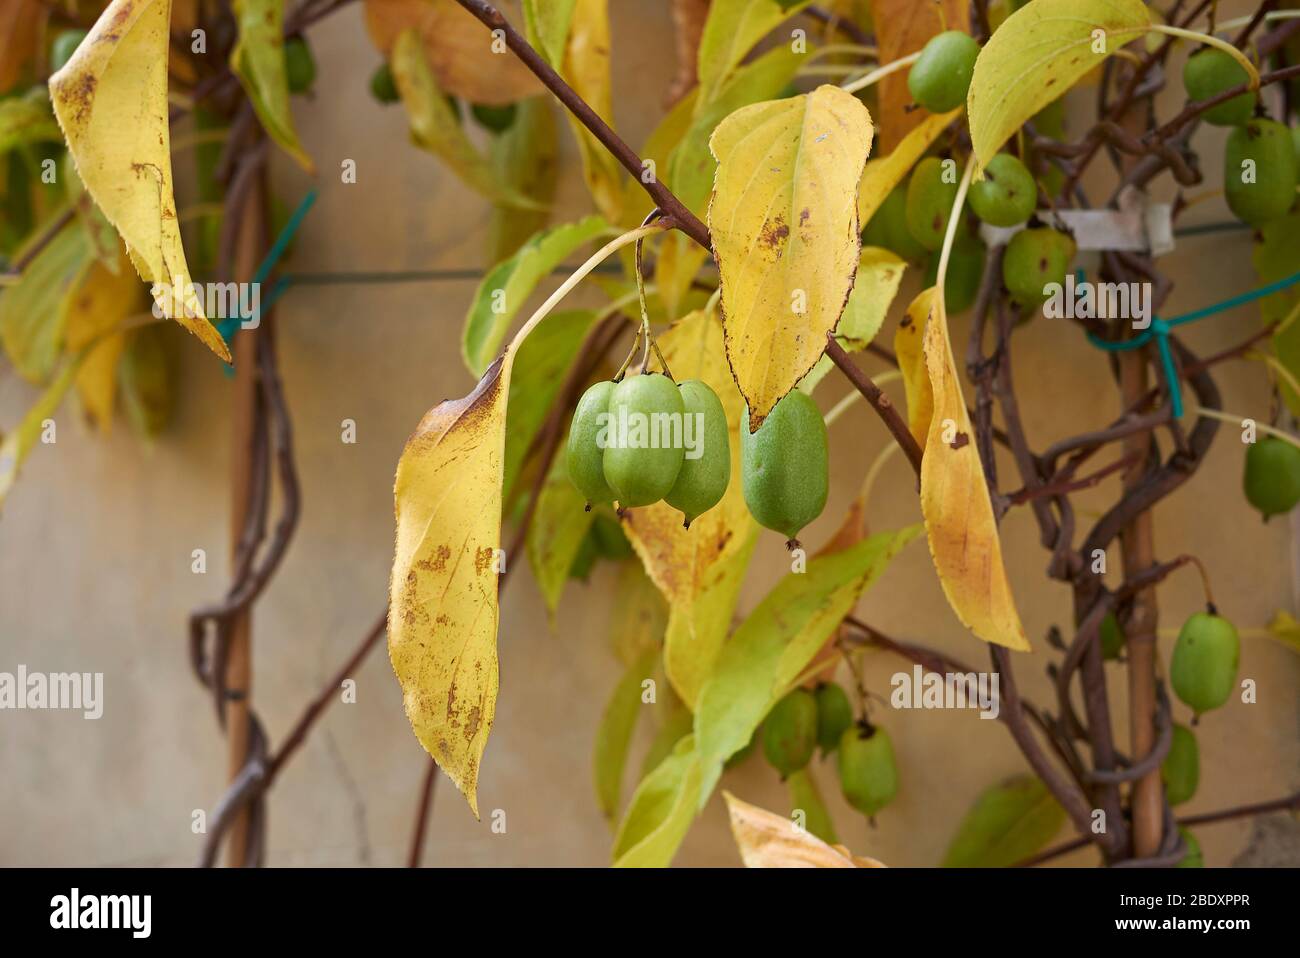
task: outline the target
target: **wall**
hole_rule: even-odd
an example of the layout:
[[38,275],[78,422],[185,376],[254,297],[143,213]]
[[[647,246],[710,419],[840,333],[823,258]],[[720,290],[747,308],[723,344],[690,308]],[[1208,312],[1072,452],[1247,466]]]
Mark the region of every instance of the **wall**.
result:
[[[149,449],[121,423],[108,439],[87,434],[71,406],[60,413],[57,446],[36,449],[0,522],[0,669],[104,671],[108,708],[97,723],[64,712],[0,714],[0,864],[182,865],[194,862],[202,839],[190,832],[192,810],[212,807],[223,788],[225,753],[208,700],[190,674],[186,653],[186,613],[226,585],[230,382],[195,343],[186,342],[181,403],[174,426]],[[287,295],[277,317],[283,375],[293,416],[304,512],[293,546],[254,618],[254,700],[276,741],[384,607],[392,544],[392,475],[403,441],[427,408],[472,386],[454,347],[474,281],[301,287]],[[525,569],[511,587],[501,615],[501,699],[480,782],[481,807],[508,813],[505,836],[477,823],[445,779],[439,784],[426,861],[445,865],[598,865],[607,861],[611,838],[594,802],[590,763],[594,727],[619,672],[606,635],[613,570],[605,566],[585,585],[571,584],[553,630]],[[349,8],[310,32],[322,71],[314,101],[294,104],[305,145],[318,162],[320,198],[298,242],[291,268],[301,272],[482,268],[487,208],[429,157],[408,146],[401,110],[376,106],[365,89],[377,56],[363,38],[359,8]],[[377,649],[357,675],[358,703],[333,707],[278,784],[270,800],[270,862],[279,865],[401,864],[426,759],[410,732],[386,655]],[[871,828],[838,800],[831,767],[819,771],[847,845],[895,865],[936,864],[962,815],[982,788],[1025,768],[1004,727],[963,712],[879,713],[901,756],[902,792]],[[1281,520],[1263,526],[1240,497],[1241,449],[1227,426],[1203,469],[1154,519],[1160,557],[1193,551],[1209,564],[1219,605],[1243,627],[1256,627],[1293,602],[1289,531]],[[1259,681],[1259,703],[1208,716],[1199,729],[1203,783],[1188,813],[1279,796],[1297,787],[1297,658],[1269,639],[1244,638],[1241,674]],[[1071,327],[1039,320],[1015,337],[1016,376],[1033,445],[1107,423],[1118,409],[1104,360]],[[886,631],[980,664],[986,651],[960,628],[942,598],[924,546],[917,542],[860,602],[859,615]],[[633,145],[657,123],[672,64],[667,13],[619,0],[615,7],[616,123]],[[1042,575],[1047,559],[1029,513],[1017,509],[1002,526],[1010,576],[1035,652],[1016,659],[1025,695],[1049,702],[1047,628],[1069,623],[1069,595]],[[1169,310],[1197,307],[1254,285],[1246,233],[1189,238],[1165,267],[1177,284]],[[833,530],[887,433],[860,404],[834,426],[831,502],[805,538],[816,544]],[[1258,828],[1241,821],[1198,830],[1208,863],[1300,861],[1295,827],[1283,815]],[[714,798],[677,859],[688,866],[738,863],[720,801]],[[913,479],[895,459],[871,502],[871,525],[889,529],[919,520]],[[1218,372],[1227,409],[1263,417],[1268,406],[1261,367],[1235,362]],[[755,760],[723,780],[740,797],[777,810],[787,807],[774,775]],[[1203,355],[1238,339],[1258,321],[1246,307],[1188,331],[1188,343]],[[741,606],[751,608],[786,568],[778,535],[761,538]],[[1160,587],[1162,626],[1174,628],[1202,601],[1196,575],[1187,570]],[[572,142],[566,136],[559,221],[587,210]],[[0,423],[14,423],[34,394],[7,366],[0,373]],[[312,183],[277,157],[275,189],[291,205]],[[882,654],[869,657],[868,684],[880,692],[903,664]],[[1080,497],[1082,521],[1098,514],[1117,492],[1113,480]],[[1123,672],[1111,665],[1111,690],[1125,730]],[[343,158],[357,160],[358,183],[343,186],[336,173]],[[1218,201],[1199,206],[1188,221],[1223,220]],[[191,574],[190,553],[207,549],[210,573]],[[358,443],[340,443],[340,421],[356,420]],[[845,390],[835,377],[821,399],[827,409]],[[952,339],[965,342],[964,320],[957,317]]]

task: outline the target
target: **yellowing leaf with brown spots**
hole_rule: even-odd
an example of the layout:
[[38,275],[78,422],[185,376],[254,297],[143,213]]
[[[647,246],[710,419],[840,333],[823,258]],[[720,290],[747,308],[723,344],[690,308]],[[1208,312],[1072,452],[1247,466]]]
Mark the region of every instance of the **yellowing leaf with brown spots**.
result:
[[865,226],[880,207],[893,189],[907,177],[914,165],[938,137],[962,111],[960,107],[944,114],[927,114],[924,120],[907,133],[888,155],[868,162],[864,168],[859,187],[857,202],[859,222]]
[[1142,0],[1035,0],[1010,15],[995,32],[978,56],[967,98],[971,140],[981,168],[1022,125],[1121,47],[1145,33],[1152,23],[1150,12]]
[[922,461],[920,498],[931,554],[946,597],[961,622],[982,640],[1023,652],[1030,649],[1012,595],[1003,562],[1000,539],[983,470],[952,353],[942,295],[931,295],[929,316],[925,326],[923,351],[934,403]]
[[859,100],[835,86],[824,85],[809,94],[745,106],[730,115],[715,129],[709,144],[718,164],[708,219],[721,281],[727,357],[739,389],[749,403],[751,428],[757,428],[778,401],[806,375],[824,352],[826,335],[836,327],[852,287],[861,249],[855,194],[872,140],[871,116]]
[[792,819],[771,812],[741,800],[729,792],[723,791],[729,815],[733,835],[745,866],[751,868],[884,868],[884,864],[872,858],[856,856],[842,845],[831,845],[797,825]]
[[168,315],[197,336],[218,356],[229,363],[231,355],[218,331],[205,317],[200,302],[194,294],[182,245],[173,190],[167,94],[170,0],[112,0],[68,63],[49,82],[55,112],[85,187],[124,240],[141,278],[155,284],[155,296]]
[[682,514],[665,503],[627,510],[623,525],[648,574],[669,603],[669,620],[665,635],[665,669],[675,691],[692,707],[728,634],[737,598],[756,540],[757,526],[745,505],[741,483],[739,432],[744,405],[726,364],[721,327],[714,314],[699,310],[678,321],[657,341],[674,376],[679,381],[701,379],[718,394],[727,416],[732,464],[730,483],[720,503],[684,528]]
[[933,304],[936,287],[921,291],[909,306],[895,333],[894,350],[903,379],[907,408],[909,429],[923,450],[933,415],[934,402],[932,388],[923,353],[924,329]]
[[[365,0],[366,28],[374,45],[386,56],[390,55],[397,36],[408,27],[418,30],[438,86],[455,96],[472,103],[503,105],[546,92],[539,80],[475,17],[453,0]],[[522,29],[524,21],[520,4],[515,0],[494,0],[493,4],[515,26]]]
[[[872,17],[876,32],[880,64],[889,63],[921,49],[929,39],[946,29],[970,32],[970,4],[963,0],[871,0]],[[882,150],[893,150],[906,134],[930,116],[924,109],[913,108],[913,100],[907,85],[907,71],[903,70],[882,78],[878,85],[880,141]]]

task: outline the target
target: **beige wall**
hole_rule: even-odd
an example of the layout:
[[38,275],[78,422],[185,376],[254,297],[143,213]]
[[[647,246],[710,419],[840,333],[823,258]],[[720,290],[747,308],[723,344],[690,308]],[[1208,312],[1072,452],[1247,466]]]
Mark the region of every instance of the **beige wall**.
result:
[[[190,830],[191,810],[211,807],[223,788],[224,752],[207,699],[189,673],[185,645],[187,611],[225,586],[230,383],[197,345],[187,342],[179,413],[172,430],[148,449],[120,423],[108,440],[87,434],[70,406],[59,414],[58,445],[36,449],[0,520],[0,669],[103,671],[107,711],[96,723],[68,713],[0,713],[0,864],[189,864],[201,845]],[[294,418],[304,509],[298,536],[254,619],[255,705],[276,741],[383,608],[392,546],[392,475],[403,441],[428,406],[471,388],[455,345],[474,282],[298,288],[285,297],[278,320],[284,381]],[[508,832],[495,836],[442,780],[428,843],[428,862],[461,865],[598,865],[606,862],[611,840],[594,802],[590,764],[593,730],[619,671],[604,636],[614,569],[605,565],[587,585],[570,585],[553,633],[526,569],[509,589],[500,624],[501,694],[480,788],[483,809],[506,809]],[[352,7],[310,33],[322,68],[315,101],[294,106],[306,145],[321,169],[320,198],[299,239],[292,268],[299,271],[482,268],[487,209],[431,158],[408,146],[400,108],[378,108],[365,90],[376,56],[363,37],[359,10]],[[270,861],[274,864],[399,864],[404,858],[424,756],[408,727],[386,655],[377,649],[357,676],[358,703],[333,707],[279,782],[270,800]],[[871,829],[832,795],[842,837],[853,849],[899,865],[933,865],[978,791],[1025,766],[1002,725],[960,712],[880,713],[901,756],[902,792]],[[1155,521],[1159,555],[1194,552],[1208,563],[1222,610],[1244,627],[1262,625],[1278,607],[1293,608],[1290,538],[1282,520],[1263,526],[1240,498],[1241,447],[1227,428],[1186,492],[1158,508]],[[1244,639],[1241,672],[1259,683],[1259,705],[1227,707],[1201,724],[1202,785],[1188,812],[1274,797],[1297,787],[1297,657],[1265,638]],[[1108,422],[1118,408],[1104,363],[1071,326],[1039,320],[1015,337],[1016,371],[1027,429],[1034,445]],[[981,664],[986,651],[959,627],[944,602],[922,543],[906,552],[863,599],[858,613],[886,631]],[[617,126],[637,145],[654,125],[672,65],[666,12],[616,0]],[[1036,653],[1016,658],[1025,695],[1048,702],[1046,629],[1070,620],[1068,590],[1044,578],[1045,557],[1029,514],[1009,514],[1003,528],[1010,575]],[[1195,307],[1253,286],[1247,235],[1236,233],[1187,240],[1165,267],[1178,283],[1170,310]],[[833,427],[833,487],[826,512],[805,537],[814,544],[831,532],[887,433],[860,405]],[[1246,822],[1201,828],[1208,862],[1300,860],[1295,827],[1281,816],[1257,834]],[[737,864],[720,801],[714,798],[677,860],[690,865]],[[896,459],[871,502],[872,526],[894,527],[919,520],[913,481]],[[1228,409],[1263,417],[1268,401],[1261,369],[1238,362],[1218,374]],[[723,781],[742,798],[782,811],[786,802],[774,775],[756,760]],[[1238,339],[1258,321],[1253,309],[1238,309],[1188,332],[1191,347],[1204,353]],[[749,609],[786,568],[778,535],[762,536],[741,605]],[[1201,602],[1195,574],[1176,574],[1159,592],[1165,625],[1174,627]],[[7,367],[0,371],[0,422],[12,425],[34,395]],[[587,210],[571,143],[566,139],[560,220]],[[310,186],[303,175],[276,160],[276,190],[291,204]],[[881,655],[869,658],[870,687],[887,693],[889,675],[906,665]],[[1083,522],[1116,494],[1113,482],[1083,497]],[[1112,696],[1125,729],[1123,671],[1111,666]],[[358,183],[341,186],[336,173],[344,157],[357,160]],[[194,548],[209,551],[209,575],[189,572]],[[358,422],[358,444],[339,442],[343,418]],[[1223,219],[1215,201],[1196,209],[1197,219]],[[833,378],[822,401],[829,406],[845,389]],[[817,770],[828,794],[836,792],[832,768]]]

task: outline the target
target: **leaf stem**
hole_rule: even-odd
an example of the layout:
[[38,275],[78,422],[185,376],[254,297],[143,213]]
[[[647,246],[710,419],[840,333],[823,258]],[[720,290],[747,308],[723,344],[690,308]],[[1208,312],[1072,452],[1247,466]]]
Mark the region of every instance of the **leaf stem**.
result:
[[870,86],[885,77],[908,67],[917,61],[921,54],[921,50],[883,65],[860,78],[843,85],[842,89],[850,93],[855,93]]
[[[1251,418],[1221,410],[1198,407],[1193,410],[1194,416],[1204,416],[1228,423],[1239,425],[1245,420]],[[1256,430],[1278,438],[1300,448],[1300,439],[1285,431],[1267,424],[1261,423],[1256,420]]]
[[1190,40],[1196,40],[1219,49],[1233,57],[1246,71],[1248,78],[1248,88],[1253,91],[1260,88],[1260,75],[1254,63],[1240,50],[1226,40],[1208,34],[1160,23],[1151,23],[1150,31]]

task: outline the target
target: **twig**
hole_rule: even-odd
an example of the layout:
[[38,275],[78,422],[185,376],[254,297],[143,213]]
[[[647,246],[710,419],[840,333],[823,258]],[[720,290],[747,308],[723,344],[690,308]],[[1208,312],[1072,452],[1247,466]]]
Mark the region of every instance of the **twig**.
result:
[[418,868],[421,864],[428,820],[431,814],[438,773],[438,766],[430,756],[423,780],[410,847],[408,853],[407,865],[411,868]]
[[917,475],[920,476],[922,451],[896,408],[886,394],[867,377],[860,370],[834,338],[828,333],[826,354],[858,390],[885,424],[907,457]]

